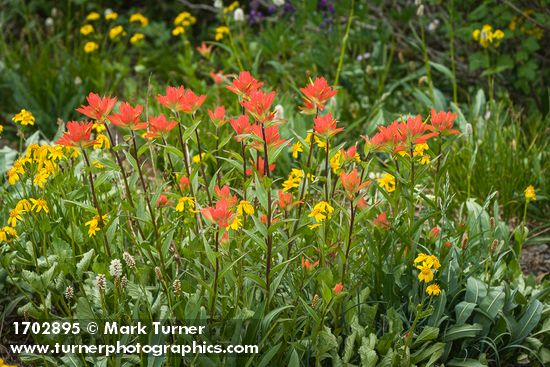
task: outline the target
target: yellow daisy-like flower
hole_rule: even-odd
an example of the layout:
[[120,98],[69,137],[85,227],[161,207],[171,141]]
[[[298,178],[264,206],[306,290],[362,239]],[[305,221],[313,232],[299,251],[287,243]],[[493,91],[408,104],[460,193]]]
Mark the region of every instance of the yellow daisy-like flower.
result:
[[533,185],[529,185],[524,191],[524,193],[526,201],[536,201],[536,193],[535,189]]
[[415,157],[419,156],[423,156],[425,151],[428,150],[429,150],[429,148],[428,144],[424,143],[419,143],[421,144],[416,144],[414,147],[413,156]]
[[47,170],[44,169],[40,171],[34,176],[33,183],[34,185],[40,187],[38,188],[43,188],[45,183],[46,183],[48,178],[49,178],[50,174]]
[[136,33],[130,38],[130,42],[133,44],[136,44],[143,40],[145,36],[141,33]]
[[62,147],[63,146],[52,146],[51,148],[50,146],[48,158],[54,162],[62,160],[64,157],[64,153]]
[[195,208],[195,204],[193,198],[189,197],[182,197],[178,199],[178,203],[176,206],[175,210],[178,212],[182,212],[184,211],[186,206],[187,206],[188,210],[193,213],[194,213],[198,212],[194,210]]
[[98,134],[96,137],[96,144],[93,145],[93,148],[96,149],[109,149],[110,147],[110,141],[108,137],[106,135],[102,134]]
[[341,151],[338,151],[330,158],[329,162],[333,172],[335,173],[339,173],[343,159],[343,155],[342,155]]
[[283,187],[283,191],[287,192],[294,188],[298,188],[304,175],[304,171],[294,168],[293,168],[290,173],[287,179],[283,182],[282,187]]
[[23,108],[20,112],[12,117],[12,121],[19,123],[24,126],[29,125],[34,125],[35,121],[35,117],[34,116],[31,112],[24,109]]
[[317,203],[312,210],[308,216],[314,218],[317,223],[319,223],[325,221],[325,220],[330,218],[332,213],[334,212],[334,209],[328,202],[324,201],[320,201],[322,202]]
[[204,157],[206,153],[203,152],[203,153],[193,156],[192,161],[193,163],[197,164],[201,163],[204,158]]
[[129,20],[131,23],[134,22],[139,22],[141,25],[141,27],[146,27],[149,23],[149,21],[147,17],[140,13],[136,13],[131,15]]
[[95,122],[94,124],[93,122],[92,129],[97,133],[101,133],[107,130],[104,123],[99,123]]
[[174,20],[174,25],[181,25],[185,27],[196,23],[196,18],[188,12],[182,12],[178,14]]
[[423,265],[417,266],[417,267],[420,271],[418,275],[419,280],[427,283],[433,280],[434,276],[432,270],[427,266],[426,266],[424,262]]
[[308,134],[306,137],[306,141],[310,143],[311,143],[312,139],[313,139],[316,145],[321,149],[326,149],[326,142],[320,139],[317,135],[313,135],[312,133],[308,133]]
[[91,42],[86,42],[83,49],[84,49],[85,53],[91,53],[95,51],[99,48],[99,46],[96,42],[90,41]]
[[[14,228],[7,226],[2,227],[4,228],[0,228],[0,243],[3,242],[10,242],[12,238],[16,238],[17,236],[17,232]],[[2,365],[0,362],[0,367],[2,367]],[[8,365],[3,365],[6,366]]]
[[236,216],[233,220],[231,224],[226,228],[226,230],[230,228],[231,229],[236,231],[237,230],[242,226],[241,218],[240,216]]
[[218,41],[222,40],[225,36],[227,33],[228,35],[230,31],[228,27],[226,26],[220,26],[216,28],[215,33],[215,40]]
[[237,210],[238,210],[238,214],[241,215],[244,213],[248,215],[250,215],[254,214],[254,208],[250,202],[249,201],[242,200],[239,204]]
[[229,13],[233,11],[239,6],[239,2],[237,1],[235,1],[228,6],[224,8],[224,14]]
[[181,35],[185,33],[185,28],[181,26],[178,26],[174,28],[171,33],[173,37],[174,35],[175,37]]
[[387,173],[382,176],[382,177],[377,179],[377,181],[380,187],[384,188],[388,193],[394,192],[396,187],[396,183],[395,178],[393,175]]
[[26,199],[20,199],[16,205],[15,209],[19,211],[23,214],[31,210],[31,203]]
[[33,210],[37,213],[39,213],[42,209],[45,213],[49,213],[49,209],[47,204],[45,200],[41,198],[37,199],[35,199],[31,198],[30,200],[32,203],[33,204],[32,209]]
[[86,16],[86,20],[92,21],[97,20],[101,17],[99,13],[97,12],[91,12]]
[[436,283],[429,285],[426,289],[426,293],[431,296],[437,296],[441,294],[441,290],[438,284]]
[[4,126],[2,125],[0,125],[0,136],[2,134],[4,130]]
[[303,148],[301,143],[300,142],[296,142],[298,143],[293,144],[292,149],[292,157],[295,159],[297,159],[300,152],[303,152]]
[[109,38],[112,40],[116,39],[118,36],[124,33],[124,30],[122,26],[120,25],[114,27],[109,30]]
[[15,208],[10,211],[8,221],[8,225],[12,226],[10,227],[14,227],[17,225],[17,221],[23,221],[23,219],[21,216],[21,211],[16,208]]
[[80,29],[80,33],[85,36],[86,36],[94,32],[94,28],[93,26],[89,24],[84,24]]
[[[100,219],[99,215],[95,215],[91,220],[85,223],[85,226],[88,226],[88,233],[89,237],[93,237],[100,229]],[[103,215],[102,217],[103,225],[107,221],[108,217],[107,215]]]
[[116,20],[118,17],[118,13],[114,12],[115,11],[110,11],[105,14],[105,20],[109,21]]
[[420,159],[419,163],[422,165],[428,164],[430,161],[430,156],[428,155],[423,155]]

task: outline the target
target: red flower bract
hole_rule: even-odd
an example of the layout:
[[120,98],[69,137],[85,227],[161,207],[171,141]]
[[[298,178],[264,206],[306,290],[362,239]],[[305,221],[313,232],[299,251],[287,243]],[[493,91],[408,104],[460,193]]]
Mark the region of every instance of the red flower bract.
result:
[[455,113],[447,112],[443,111],[437,112],[432,107],[431,112],[431,124],[433,129],[443,134],[457,134],[461,131],[454,129],[452,129],[454,121],[458,115]]
[[216,185],[214,189],[215,191],[216,196],[219,200],[227,203],[229,207],[232,207],[236,205],[238,199],[235,195],[231,195],[231,193],[229,185],[226,185],[220,189],[219,186]]
[[322,135],[327,137],[331,137],[344,130],[343,128],[337,128],[336,126],[337,122],[332,116],[330,112],[324,116],[318,116],[314,118],[314,131]]
[[173,121],[168,121],[164,115],[165,114],[161,114],[161,115],[149,118],[148,125],[149,130],[144,136],[148,138],[152,138],[159,137],[163,134],[168,134],[171,130],[177,126],[177,122],[172,120]]
[[260,90],[256,90],[251,92],[248,99],[241,102],[241,105],[245,108],[247,112],[255,118],[259,123],[264,124],[274,119],[274,113],[269,111],[274,100],[276,93],[272,92],[267,93]]
[[314,81],[310,83],[305,87],[299,90],[304,94],[305,100],[305,106],[301,109],[304,111],[309,112],[313,110],[313,114],[315,111],[313,107],[320,109],[318,110],[323,110],[328,100],[335,95],[337,91],[331,88],[328,84],[325,78],[321,77],[317,77]]
[[214,222],[221,228],[227,228],[230,224],[234,218],[234,213],[230,210],[228,202],[221,200],[216,203],[215,207],[208,207],[201,209],[202,215],[208,220]]
[[361,183],[361,179],[358,174],[357,169],[353,169],[349,174],[342,172],[340,174],[340,179],[349,197],[352,198],[362,189],[368,185],[371,182],[369,181]]
[[59,140],[58,138],[57,144],[67,146],[85,148],[97,143],[95,140],[90,140],[91,130],[92,132],[93,123],[78,122],[74,121],[69,121],[66,125],[67,130]]
[[[268,148],[275,147],[279,146],[285,142],[286,140],[280,138],[278,126],[270,126],[264,128],[265,138]],[[262,127],[256,124],[249,127],[248,132],[249,133],[257,137],[261,141],[254,140],[252,144],[253,148],[259,151],[263,152],[264,148],[263,140]]]
[[232,119],[231,118],[230,123],[233,129],[237,135],[234,139],[240,142],[244,139],[243,138],[238,136],[241,135],[249,133],[251,126],[250,121],[248,115],[241,115],[236,119]]
[[[255,167],[259,175],[262,176],[264,175],[265,167],[265,163],[264,159],[260,156],[259,155],[256,162],[251,162]],[[276,165],[275,163],[269,165],[269,172],[271,172],[275,169]],[[252,175],[252,170],[247,168],[246,173],[248,175]]]
[[210,118],[214,124],[215,126],[220,127],[224,125],[227,121],[225,118],[225,110],[224,106],[217,106],[214,111],[208,109],[208,113]]
[[232,85],[228,86],[227,85],[227,89],[233,92],[242,97],[247,97],[254,91],[258,90],[265,83],[257,81],[248,71],[244,71],[239,73],[238,77],[234,79]]
[[120,113],[109,116],[109,121],[113,124],[119,127],[126,128],[133,130],[139,130],[147,128],[147,122],[140,122],[140,118],[143,108],[140,104],[133,107],[129,104],[123,101],[119,106]]
[[166,87],[166,95],[157,95],[157,101],[164,106],[172,110],[173,111],[189,113],[194,113],[202,105],[206,98],[206,95],[196,95],[193,91],[189,89],[185,89],[182,85],[178,87]]
[[424,123],[420,115],[408,118],[406,122],[393,121],[389,126],[380,126],[377,133],[371,138],[363,137],[365,139],[368,149],[379,149],[383,148],[391,150],[394,152],[402,151],[411,147],[412,144],[424,143],[429,139],[438,135],[438,132],[426,132],[434,129],[431,126]]
[[81,107],[76,109],[76,111],[99,122],[103,122],[106,116],[110,114],[117,101],[117,98],[101,97],[97,94],[93,93],[89,93],[89,94],[86,98],[88,105],[81,105]]

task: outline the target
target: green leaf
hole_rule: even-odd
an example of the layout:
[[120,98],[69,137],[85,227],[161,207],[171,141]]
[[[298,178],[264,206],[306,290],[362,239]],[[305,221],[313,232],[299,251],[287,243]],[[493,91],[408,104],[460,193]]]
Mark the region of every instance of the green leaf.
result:
[[501,311],[504,305],[505,301],[505,297],[504,288],[501,286],[497,287],[491,287],[487,296],[483,298],[480,304],[480,309],[486,312],[490,316],[493,321],[500,310]]
[[463,325],[467,320],[469,318],[477,304],[464,301],[463,301],[458,304],[455,307],[456,322],[454,323],[458,326]]
[[472,338],[477,336],[483,331],[483,327],[479,324],[468,324],[460,326],[454,326],[447,329],[443,339],[446,342],[464,338]]
[[445,365],[455,367],[486,367],[487,365],[482,363],[478,360],[466,358],[467,359],[460,359],[456,358],[451,360]]
[[471,303],[479,304],[483,298],[487,296],[487,288],[485,284],[481,281],[473,277],[469,277],[467,281],[466,290],[465,301]]
[[268,366],[275,355],[279,350],[282,344],[283,343],[280,343],[272,347],[264,354],[263,353],[263,357],[260,362],[257,366],[259,367],[263,367]]
[[83,255],[82,259],[77,263],[76,270],[77,277],[80,279],[85,271],[87,270],[93,257],[95,252],[93,248]]
[[435,327],[427,326],[426,325],[420,334],[415,340],[412,346],[414,347],[419,346],[428,341],[433,340],[437,338],[439,334],[439,328]]
[[519,321],[515,327],[511,331],[512,336],[512,340],[511,344],[517,344],[521,343],[536,326],[541,318],[543,308],[543,304],[537,299],[531,299],[527,307]]

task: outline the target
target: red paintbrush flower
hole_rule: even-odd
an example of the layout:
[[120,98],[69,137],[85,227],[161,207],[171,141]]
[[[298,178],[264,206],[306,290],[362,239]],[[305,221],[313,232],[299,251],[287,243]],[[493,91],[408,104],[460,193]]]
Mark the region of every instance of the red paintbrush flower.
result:
[[221,201],[222,201],[227,203],[229,207],[231,207],[235,206],[238,200],[238,198],[234,195],[232,195],[230,189],[229,185],[226,185],[220,189],[219,186],[216,185],[214,189],[215,191],[216,196],[220,202]]
[[179,186],[182,191],[183,191],[190,186],[190,182],[188,177],[186,176],[181,176],[180,180],[179,181]]
[[213,46],[214,45],[208,45],[203,41],[199,47],[196,47],[196,49],[203,57],[207,58],[210,56]]
[[185,90],[183,86],[175,87],[170,87],[170,86],[166,88],[166,95],[157,95],[156,99],[159,103],[173,111],[179,111],[180,104],[184,94]]
[[359,161],[360,159],[359,155],[358,155],[356,146],[353,146],[346,150],[342,148],[342,153],[345,160],[352,161],[354,160]]
[[239,73],[238,77],[234,79],[232,84],[226,88],[235,93],[241,97],[247,97],[254,91],[258,90],[264,83],[257,81],[248,71],[244,71]]
[[314,131],[321,135],[329,138],[344,130],[343,128],[337,128],[336,126],[337,122],[332,116],[330,112],[324,116],[318,116],[314,118]]
[[149,131],[143,135],[147,138],[154,138],[159,137],[163,134],[168,134],[171,130],[177,126],[177,122],[172,120],[169,122],[163,114],[155,117],[151,117],[148,122],[149,126]]
[[83,122],[69,121],[66,125],[67,131],[63,133],[62,137],[58,139],[57,144],[65,146],[85,148],[93,145],[98,142],[95,140],[91,140],[90,137],[93,125],[90,121],[89,123]]
[[315,108],[318,108],[319,110],[323,110],[328,100],[335,95],[337,91],[330,87],[327,82],[325,78],[321,77],[317,77],[314,81],[309,83],[306,87],[299,89],[304,94],[305,102],[305,106],[301,109],[306,112],[311,111],[313,106],[313,113],[315,113]]
[[451,134],[457,134],[461,132],[459,130],[453,129],[453,125],[455,118],[456,120],[457,114],[455,113],[447,112],[443,111],[437,112],[432,107],[431,112],[431,124],[434,130],[446,135]]
[[309,271],[310,270],[314,269],[319,263],[319,260],[314,262],[312,262],[308,259],[305,259],[303,256],[301,260],[302,268],[303,268]]
[[126,128],[133,130],[139,130],[147,128],[147,122],[140,122],[140,118],[143,108],[140,104],[133,107],[129,104],[125,102],[121,102],[119,106],[120,113],[109,116],[108,118],[111,123],[119,127]]
[[215,207],[208,207],[201,209],[201,213],[206,219],[215,223],[221,228],[227,229],[232,222],[236,215],[231,211],[229,206],[227,202],[222,200],[216,203]]
[[219,85],[223,83],[226,78],[222,71],[221,70],[215,73],[212,69],[210,72],[210,75],[216,85]]
[[76,111],[82,114],[95,120],[100,123],[110,114],[117,101],[117,98],[101,97],[97,94],[93,93],[89,93],[89,94],[86,98],[88,105],[81,105],[81,107],[76,109]]
[[[253,165],[260,176],[263,176],[264,174],[265,167],[265,163],[264,159],[260,156],[259,155],[256,162],[251,161],[252,165]],[[269,172],[272,172],[275,168],[276,167],[275,163],[269,165]],[[246,172],[247,175],[252,175],[252,169],[247,169]]]
[[241,115],[236,119],[232,119],[231,118],[230,123],[237,136],[235,138],[239,143],[245,139],[239,136],[242,135],[249,133],[251,126],[250,121],[248,115]]
[[206,98],[206,95],[196,95],[191,89],[186,89],[183,96],[180,101],[179,111],[191,114],[195,112],[204,102]]
[[342,172],[340,174],[340,179],[348,195],[348,197],[353,198],[360,190],[369,185],[370,181],[367,181],[361,184],[361,179],[358,174],[357,169],[353,169],[349,174]]
[[433,137],[438,135],[438,132],[433,132],[425,134],[430,130],[430,125],[425,124],[422,120],[422,116],[418,115],[417,116],[408,118],[406,123],[401,123],[400,128],[405,136],[405,141],[407,146],[410,146],[413,142],[414,144],[425,143],[429,139]]
[[387,221],[387,217],[386,212],[382,212],[373,220],[373,224],[382,229],[386,229],[389,228],[389,222]]
[[264,124],[272,120],[275,116],[274,112],[270,112],[270,109],[275,97],[276,93],[272,92],[267,93],[260,90],[256,90],[249,93],[249,98],[241,102],[241,104],[251,116],[259,122],[259,123]]
[[214,111],[210,110],[208,110],[209,117],[216,127],[220,127],[227,123],[227,119],[225,119],[225,110],[224,106],[217,106]]
[[279,190],[278,192],[278,196],[279,200],[278,199],[279,207],[284,210],[285,210],[290,207],[293,201],[293,197],[292,193],[288,192],[284,192],[283,190]]
[[[265,138],[268,148],[277,147],[284,143],[286,140],[280,138],[278,126],[274,125],[275,126],[269,126],[264,128]],[[252,147],[257,150],[263,152],[264,148],[262,128],[260,125],[256,124],[250,126],[248,132],[249,133],[257,137],[260,140],[253,140]]]

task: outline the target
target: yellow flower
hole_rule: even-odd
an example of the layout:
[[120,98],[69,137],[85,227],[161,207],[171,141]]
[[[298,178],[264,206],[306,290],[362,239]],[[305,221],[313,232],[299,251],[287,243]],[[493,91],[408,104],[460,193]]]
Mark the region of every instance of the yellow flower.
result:
[[93,26],[89,24],[84,24],[80,29],[80,33],[85,36],[86,36],[94,32],[94,28]]
[[433,268],[436,270],[440,268],[441,267],[440,263],[438,259],[435,255],[428,255],[424,253],[420,253],[415,259],[414,262],[415,264],[419,263],[423,263],[421,265],[429,268]]
[[197,212],[194,210],[195,206],[195,204],[193,198],[189,197],[182,197],[178,199],[178,203],[176,206],[175,210],[178,212],[182,212],[185,210],[186,204],[187,206],[189,211],[193,213]]
[[294,188],[298,188],[305,173],[301,170],[293,168],[290,173],[287,179],[283,182],[282,186],[284,191],[286,192]]
[[295,159],[297,159],[300,152],[303,152],[303,148],[301,143],[300,142],[296,142],[298,143],[293,144],[292,149],[292,157]]
[[535,189],[533,185],[529,185],[524,191],[525,198],[527,202],[536,200],[536,194]]
[[48,158],[53,161],[59,161],[64,158],[64,154],[63,150],[61,146],[53,146],[49,148],[49,153]]
[[95,51],[99,48],[99,46],[96,42],[90,41],[85,43],[84,48],[83,48],[86,53],[91,53]]
[[226,227],[226,230],[230,228],[236,231],[237,230],[242,226],[241,218],[240,216],[236,216],[233,220],[231,224],[230,223],[228,227]]
[[96,149],[109,149],[110,147],[110,141],[108,137],[106,135],[102,134],[98,134],[96,137],[96,144],[93,145],[93,148]]
[[31,112],[24,109],[23,108],[20,112],[12,117],[12,121],[17,122],[24,126],[29,125],[34,125],[35,121],[35,117],[34,116]]
[[419,143],[421,144],[416,144],[414,147],[413,155],[414,157],[419,156],[423,156],[425,151],[425,150],[429,150],[429,148],[428,144],[424,143]]
[[100,18],[100,14],[96,12],[91,12],[86,16],[86,20],[92,21],[96,20]]
[[133,44],[136,44],[144,39],[145,36],[141,33],[136,33],[130,38],[130,42]]
[[229,28],[225,26],[220,26],[216,28],[215,32],[216,32],[215,36],[215,40],[218,41],[222,40],[224,38],[225,34],[229,34]]
[[192,159],[193,163],[198,164],[203,160],[206,153],[203,152],[203,153],[195,155]]
[[114,12],[115,11],[111,11],[105,14],[105,20],[111,21],[112,20],[116,20],[118,17],[118,13]]
[[237,210],[238,210],[238,214],[242,216],[243,212],[248,215],[250,215],[254,214],[254,208],[250,202],[249,201],[242,200],[239,204]]
[[499,29],[497,29],[493,34],[494,38],[498,40],[499,40],[503,38],[504,38],[504,32]]
[[136,13],[131,15],[129,21],[132,22],[137,22],[141,23],[141,27],[146,27],[149,23],[149,19],[140,13]]
[[[17,237],[17,232],[14,228],[7,226],[2,227],[4,228],[0,228],[0,243],[3,242],[8,242],[12,240],[10,239]],[[2,367],[2,365],[0,362],[0,367]],[[10,367],[6,365],[5,365],[3,366]],[[1,358],[0,361],[1,363]]]
[[429,285],[426,289],[427,294],[431,296],[436,296],[440,295],[441,291],[441,290],[438,284],[436,283]]
[[235,1],[228,6],[224,8],[224,13],[228,13],[233,11],[239,6],[239,2],[237,1]]
[[334,208],[327,202],[326,201],[322,201],[318,203],[317,203],[312,210],[308,216],[309,217],[313,217],[317,223],[325,221],[325,220],[330,218],[332,213],[334,212]]
[[15,208],[9,212],[8,224],[13,227],[14,227],[17,225],[17,221],[23,221],[23,219],[21,216],[21,211],[16,208]]
[[121,24],[110,29],[109,33],[109,37],[112,41],[113,40],[119,36],[121,34],[123,34],[124,30]]
[[40,187],[38,188],[43,188],[45,183],[46,183],[48,178],[51,175],[45,170],[41,170],[34,176],[33,183],[34,185]]
[[38,213],[42,210],[44,210],[45,213],[49,213],[49,209],[47,204],[45,200],[40,198],[38,199],[34,199],[32,198],[29,200],[33,203],[32,210],[35,210],[37,214]]
[[426,259],[430,256],[424,253],[420,253],[414,260],[415,265],[417,263],[418,263],[426,261]]
[[196,23],[196,18],[193,16],[188,12],[180,12],[174,20],[174,25],[179,25],[188,26]]
[[4,130],[4,126],[2,125],[0,125],[0,136],[2,134]]
[[433,280],[434,275],[431,269],[423,263],[423,265],[417,267],[420,271],[418,275],[419,280],[427,283]]
[[422,165],[428,164],[430,161],[430,156],[428,155],[423,155],[420,159],[419,163]]
[[337,151],[330,159],[330,165],[334,173],[339,173],[343,156],[341,152],[342,151]]
[[384,174],[382,177],[377,179],[379,186],[383,188],[389,193],[395,191],[396,185],[395,178],[393,175],[389,174]]
[[173,36],[177,36],[181,35],[185,33],[185,28],[181,26],[178,26],[174,28],[171,33]]
[[309,230],[310,229],[314,229],[322,225],[320,223],[316,223],[314,224],[308,225]]
[[102,164],[101,164],[99,160],[94,160],[93,162],[92,160],[92,165],[97,169],[103,169],[105,166]]
[[15,209],[19,211],[23,214],[31,210],[31,206],[30,202],[26,199],[20,199],[16,205]]
[[481,33],[479,29],[477,29],[472,32],[472,38],[476,41],[478,41],[480,36],[480,32]]
[[313,137],[314,141],[320,149],[326,149],[326,142],[322,140],[317,136],[312,134],[313,133],[308,133],[308,135],[306,137],[306,141],[311,143]]
[[[91,220],[85,223],[85,226],[88,226],[88,233],[89,237],[93,237],[100,229],[99,223],[100,219],[99,215],[95,215]],[[103,224],[107,221],[108,217],[107,215],[103,215],[102,218]]]

